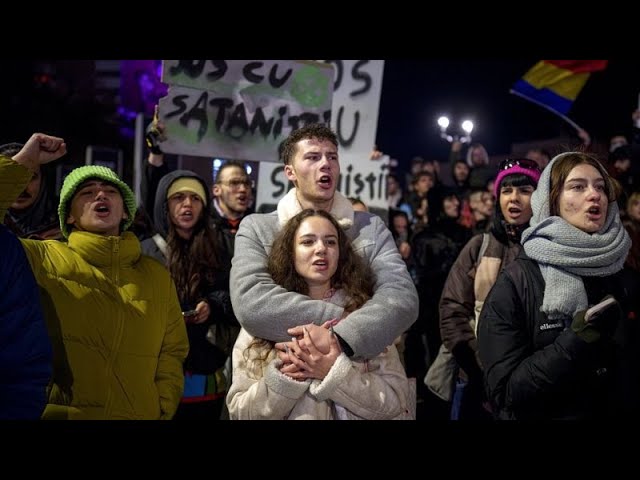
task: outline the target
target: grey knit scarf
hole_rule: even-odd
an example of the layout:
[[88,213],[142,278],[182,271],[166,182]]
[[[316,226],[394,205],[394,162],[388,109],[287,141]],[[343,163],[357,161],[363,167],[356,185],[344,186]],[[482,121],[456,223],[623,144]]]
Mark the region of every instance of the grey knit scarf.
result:
[[550,216],[549,203],[550,173],[554,163],[560,158],[573,152],[557,155],[545,168],[531,200],[533,214],[529,227],[522,234],[522,245],[527,255],[539,264],[545,283],[544,299],[541,310],[551,319],[556,319],[574,315],[577,311],[587,308],[588,302],[582,276],[606,276],[621,271],[631,245],[631,240],[620,220],[618,205],[615,201],[608,205],[606,222],[598,233],[589,234],[571,225],[559,216]]

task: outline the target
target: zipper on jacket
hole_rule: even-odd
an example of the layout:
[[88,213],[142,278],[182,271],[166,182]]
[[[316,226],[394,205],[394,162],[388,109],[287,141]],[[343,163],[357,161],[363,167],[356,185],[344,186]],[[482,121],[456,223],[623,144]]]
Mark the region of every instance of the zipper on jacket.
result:
[[[114,364],[119,353],[124,331],[124,314],[121,308],[116,309],[117,314],[114,320],[116,323],[116,329],[114,339],[109,357],[107,358],[106,379],[111,378],[114,367]],[[112,272],[111,277],[116,289],[120,291],[119,281],[120,259],[119,253],[121,237],[114,237],[112,241],[112,259],[111,266]],[[113,390],[112,385],[108,385],[105,403],[105,418],[110,418],[112,413],[113,403]]]
[[111,264],[112,272],[112,278],[115,284],[119,287],[119,249],[120,237],[116,237],[113,239],[112,250],[112,266]]

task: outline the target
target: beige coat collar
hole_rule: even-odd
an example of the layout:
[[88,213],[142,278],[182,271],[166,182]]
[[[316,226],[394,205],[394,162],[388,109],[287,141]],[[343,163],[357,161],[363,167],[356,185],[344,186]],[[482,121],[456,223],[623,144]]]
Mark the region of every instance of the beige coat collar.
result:
[[[334,197],[332,208],[330,212],[344,230],[348,230],[353,225],[354,215],[354,211],[350,201],[340,193],[336,191]],[[297,214],[302,210],[301,206],[296,197],[296,188],[293,188],[279,201],[277,209],[279,223],[281,227],[285,225],[287,221]]]

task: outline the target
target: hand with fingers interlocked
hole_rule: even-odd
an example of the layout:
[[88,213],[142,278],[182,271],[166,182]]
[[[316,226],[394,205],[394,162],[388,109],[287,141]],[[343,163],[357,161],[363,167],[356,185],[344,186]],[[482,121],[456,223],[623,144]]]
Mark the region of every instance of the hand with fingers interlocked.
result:
[[290,342],[283,342],[276,344],[279,358],[283,363],[279,371],[291,378],[297,380],[305,380],[311,378],[322,379],[326,376],[340,354],[341,350],[338,340],[330,329],[334,322],[328,321],[321,326],[310,324],[289,329],[290,334],[294,335]]

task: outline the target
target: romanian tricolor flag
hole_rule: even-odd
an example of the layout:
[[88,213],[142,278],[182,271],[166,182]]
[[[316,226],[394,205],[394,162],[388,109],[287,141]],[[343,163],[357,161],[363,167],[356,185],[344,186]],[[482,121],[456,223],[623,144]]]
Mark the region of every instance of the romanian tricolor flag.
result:
[[591,72],[603,70],[607,67],[608,60],[541,60],[527,72],[522,79],[516,82],[510,92],[538,104],[564,117],[570,109],[574,101],[590,77]]

